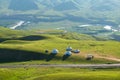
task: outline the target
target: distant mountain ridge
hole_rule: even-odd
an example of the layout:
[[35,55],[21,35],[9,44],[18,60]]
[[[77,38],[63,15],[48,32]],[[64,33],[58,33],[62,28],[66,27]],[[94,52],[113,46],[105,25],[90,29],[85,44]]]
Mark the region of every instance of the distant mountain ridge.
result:
[[43,8],[50,8],[56,10],[67,10],[80,9],[78,10],[88,8],[92,10],[104,11],[107,10],[113,10],[119,8],[120,8],[120,1],[118,0],[84,0],[86,1],[82,0],[0,0],[0,8],[3,8],[3,4],[4,6],[5,7],[12,10],[25,10],[23,11],[28,10],[34,10],[39,9],[38,5],[41,4],[43,6],[45,7]]
[[[0,25],[3,26],[10,28],[22,21],[23,22],[25,22],[22,25],[14,29],[25,29],[23,30],[30,29],[57,29],[69,31],[74,32],[89,34],[93,36],[98,36],[108,38],[116,38],[116,36],[112,35],[113,33],[118,34],[120,31],[120,0],[0,0]],[[104,29],[104,25],[105,27],[106,25],[111,27],[111,30],[108,31]],[[89,27],[85,27],[81,29],[80,25],[90,25]]]
[[2,15],[6,15],[13,14],[11,15],[18,14],[34,14],[38,16],[40,15],[51,16],[49,15],[61,17],[62,16],[67,16],[67,18],[71,18],[71,16],[79,20],[78,18],[82,18],[82,19],[90,21],[90,20],[94,20],[95,23],[99,21],[100,22],[104,23],[104,21],[107,22],[112,22],[118,25],[120,22],[120,5],[120,0],[0,0],[0,14]]
[[23,1],[19,0],[11,0],[11,1],[9,5],[8,9],[17,10],[23,11],[30,10],[37,10],[38,8],[37,4],[32,0],[21,0]]

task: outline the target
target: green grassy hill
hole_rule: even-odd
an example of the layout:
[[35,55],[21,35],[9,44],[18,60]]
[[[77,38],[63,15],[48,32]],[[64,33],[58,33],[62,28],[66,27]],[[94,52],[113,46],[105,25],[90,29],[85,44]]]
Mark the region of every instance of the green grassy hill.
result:
[[74,80],[72,79],[79,80],[89,80],[87,79],[92,80],[120,80],[120,76],[119,78],[120,74],[119,69],[106,69],[108,70],[102,69],[104,70],[100,69],[87,69],[71,68],[63,68],[65,69],[61,68],[22,68],[18,69],[0,69],[0,80]]
[[23,31],[17,30],[19,31],[15,30],[11,30],[7,28],[1,27],[0,28],[0,38],[6,38],[10,37],[8,38],[15,36],[15,37],[25,35],[26,34],[25,31]]
[[[70,34],[68,33],[64,35],[60,33],[54,34],[49,32],[49,34],[48,35],[46,31],[44,34],[38,34],[38,31],[36,34],[36,32],[29,34],[26,32],[24,33],[20,31],[10,30],[5,28],[1,28],[0,31],[1,32],[0,35],[3,35],[4,35],[4,37],[2,36],[1,36],[0,40],[2,40],[4,38],[4,40],[0,42],[0,63],[17,62],[27,62],[24,64],[37,64],[35,63],[44,64],[58,64],[71,63],[75,64],[86,63],[113,63],[118,61],[109,60],[107,59],[108,57],[115,58],[120,58],[119,50],[120,48],[120,43],[116,41],[97,41],[93,38],[91,36],[85,35],[82,34],[77,36],[76,34]],[[63,60],[67,45],[73,47],[74,51],[76,49],[80,49],[81,53],[79,54],[74,54],[74,53],[70,56]],[[88,54],[92,54],[96,57],[93,60],[89,61],[86,60],[86,55]],[[53,49],[55,49],[55,48],[59,50],[59,54],[53,56],[50,54]],[[102,59],[97,56],[107,57],[106,59]],[[45,53],[46,48],[49,52],[50,53]],[[5,38],[6,35],[6,37],[10,37],[9,38]],[[76,37],[78,38],[80,39],[76,39]],[[14,39],[13,37],[14,34]],[[5,32],[2,32],[3,31]],[[115,47],[116,46],[118,47]]]
[[0,42],[1,42],[12,39],[16,39],[23,36],[30,34],[29,32],[27,33],[24,31],[22,31],[18,30],[20,31],[15,30],[11,30],[7,28],[1,27],[0,28]]
[[[5,28],[0,28],[0,40],[4,39],[4,40],[0,42],[0,65],[14,65],[19,64],[23,65],[40,64],[88,64],[110,63],[118,63],[118,61],[114,60],[108,58],[112,58],[119,59],[120,57],[119,51],[120,47],[120,42],[114,41],[98,41],[94,38],[92,36],[81,34],[77,35],[76,33],[72,33],[60,34],[63,32],[59,31],[49,31],[49,30],[41,32],[37,31],[28,32],[12,30]],[[33,68],[25,67],[23,68],[16,68],[10,69],[4,68],[0,68],[0,80],[49,80],[74,80],[72,79],[81,80],[108,80],[120,80],[119,75],[120,77],[120,74],[119,69],[90,69],[70,68],[54,68],[49,67]],[[67,46],[71,46],[74,49],[79,49],[82,51],[78,54],[74,54],[74,52],[71,56],[67,57],[63,57]],[[92,54],[96,57],[90,61],[86,60],[86,55],[88,54]],[[52,55],[50,54],[53,48],[57,48],[60,52],[56,55]],[[45,52],[46,48],[50,52],[46,53]],[[101,58],[98,56],[105,57],[107,57],[105,58]],[[14,39],[13,37],[14,34]]]

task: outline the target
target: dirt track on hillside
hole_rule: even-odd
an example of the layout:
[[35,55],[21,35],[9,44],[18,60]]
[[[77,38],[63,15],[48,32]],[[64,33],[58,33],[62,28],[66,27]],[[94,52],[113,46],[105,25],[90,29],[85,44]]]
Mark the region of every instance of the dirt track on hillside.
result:
[[108,57],[97,56],[97,58],[100,58],[110,60],[120,62],[120,59],[116,58]]
[[34,64],[24,65],[18,64],[14,65],[10,64],[12,65],[0,65],[0,68],[36,68],[49,67],[54,67],[67,68],[120,68],[120,64],[45,64],[47,65],[41,64]]
[[95,55],[95,58],[99,58],[109,60],[113,61],[120,62],[120,59],[112,56],[107,56]]

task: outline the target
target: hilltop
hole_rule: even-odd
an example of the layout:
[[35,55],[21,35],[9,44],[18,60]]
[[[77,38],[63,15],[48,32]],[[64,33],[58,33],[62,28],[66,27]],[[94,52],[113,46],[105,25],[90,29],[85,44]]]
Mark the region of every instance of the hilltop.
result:
[[[99,80],[103,79],[107,80],[111,80],[116,79],[114,80],[119,80],[119,69],[98,69],[88,68],[90,69],[70,68],[66,67],[66,66],[62,68],[54,67],[50,67],[51,64],[58,66],[55,64],[64,65],[75,65],[82,64],[80,65],[91,64],[97,64],[95,65],[105,64],[107,65],[115,63],[119,63],[120,59],[119,48],[120,50],[120,42],[106,40],[108,41],[99,41],[95,38],[89,35],[84,34],[70,33],[64,33],[64,31],[58,30],[53,31],[49,30],[26,31],[16,30],[11,30],[7,28],[0,27],[0,65],[2,68],[0,68],[0,79],[3,80],[22,80],[20,79],[29,80],[45,80],[49,78],[49,79],[53,80],[57,79],[58,80],[66,80],[71,79],[71,80],[75,79],[77,80],[82,79],[87,80],[88,78],[92,80]],[[80,53],[72,53],[72,55],[68,56],[63,56],[66,51],[66,47],[70,46],[75,50],[76,49],[80,49]],[[55,55],[52,55],[51,52],[55,48],[59,50],[59,53]],[[90,60],[86,60],[86,56],[89,54],[94,56],[94,58]],[[47,67],[38,67],[38,65],[42,65],[41,66],[45,65]],[[49,50],[46,54],[45,50]],[[11,65],[12,66],[14,67],[12,69]],[[6,66],[4,67],[1,66]],[[19,67],[22,66],[24,67]]]
[[[98,41],[94,38],[88,35],[77,35],[75,36],[79,38],[70,37],[76,34],[66,34],[65,36],[61,36],[64,35],[59,32],[59,31],[55,33],[47,33],[47,32],[43,34],[38,34],[38,30],[37,33],[33,31],[30,35],[26,32],[25,31],[26,35],[22,33],[20,35],[19,31],[6,29],[1,27],[0,32],[3,30],[8,32],[6,33],[1,32],[0,34],[4,35],[8,35],[9,32],[9,38],[7,38],[0,43],[0,58],[1,63],[16,62],[25,62],[28,64],[33,64],[37,63],[44,64],[55,64],[72,63],[76,64],[85,63],[105,63],[118,62],[113,58],[117,59],[117,58],[119,59],[119,45],[120,43],[116,41]],[[70,45],[74,50],[76,49],[80,49],[81,52],[78,54],[74,54],[74,53],[69,57],[64,60],[66,61],[63,61],[63,57],[66,50],[66,47]],[[93,60],[89,61],[88,62],[85,58],[87,54],[92,54],[96,57]],[[51,51],[55,48],[59,50],[60,53],[55,56],[51,56]],[[45,52],[46,49],[50,52],[46,54]],[[14,32],[18,32],[16,33],[15,34],[13,39],[13,36]],[[112,59],[110,61],[110,57],[114,59]],[[71,35],[71,36],[67,36],[67,35]],[[118,47],[114,47],[114,46],[118,46]],[[11,32],[12,35],[10,35]],[[19,35],[21,36],[16,36]]]

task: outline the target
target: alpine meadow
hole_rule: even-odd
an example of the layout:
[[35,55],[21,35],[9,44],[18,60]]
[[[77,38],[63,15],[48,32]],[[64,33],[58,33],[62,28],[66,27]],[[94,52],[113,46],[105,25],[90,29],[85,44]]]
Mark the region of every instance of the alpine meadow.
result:
[[0,0],[0,80],[120,80],[120,23],[120,0]]

